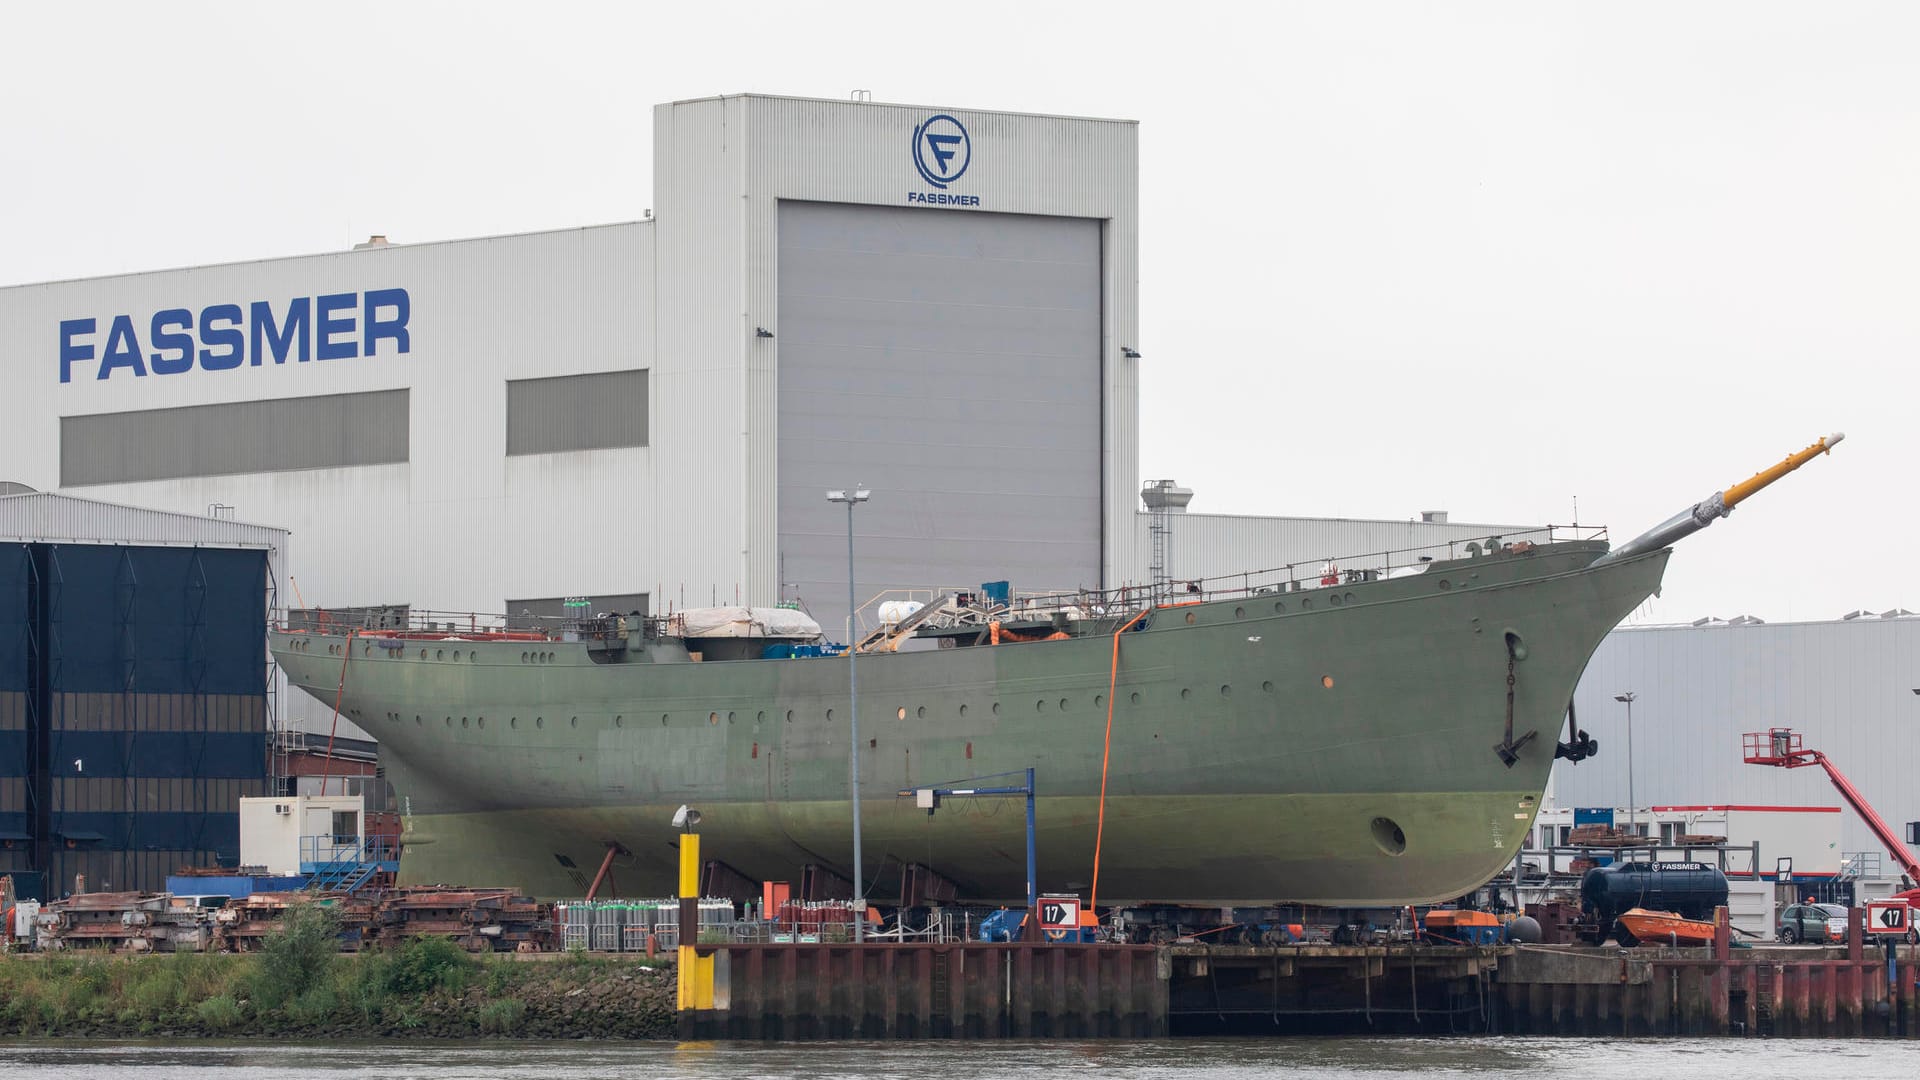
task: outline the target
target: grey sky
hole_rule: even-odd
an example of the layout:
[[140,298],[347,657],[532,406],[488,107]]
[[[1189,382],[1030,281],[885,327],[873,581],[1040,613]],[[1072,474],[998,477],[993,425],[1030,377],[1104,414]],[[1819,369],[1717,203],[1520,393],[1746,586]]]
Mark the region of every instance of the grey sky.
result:
[[1617,542],[1836,428],[1850,441],[1678,550],[1665,593],[1638,618],[1665,621],[1707,615],[1807,619],[1920,603],[1911,472],[1920,458],[1911,367],[1920,343],[1920,79],[1912,59],[1920,8],[1902,4],[914,5],[338,5],[39,5],[9,9],[0,47],[0,284],[339,249],[376,231],[409,242],[635,219],[650,205],[653,103],[738,91],[834,97],[865,87],[880,101],[1133,118],[1141,122],[1143,477],[1170,476],[1196,489],[1195,511],[1391,517],[1444,507],[1458,520],[1568,521],[1577,494],[1581,521],[1612,525]]

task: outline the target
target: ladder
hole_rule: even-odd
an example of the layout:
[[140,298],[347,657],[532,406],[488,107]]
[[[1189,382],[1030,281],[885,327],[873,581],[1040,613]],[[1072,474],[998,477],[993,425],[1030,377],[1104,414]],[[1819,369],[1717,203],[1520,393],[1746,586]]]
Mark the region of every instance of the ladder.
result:
[[1755,1006],[1756,1024],[1756,1035],[1771,1037],[1774,1033],[1774,1013],[1771,992],[1769,988],[1759,988],[1756,992]]
[[[930,1023],[935,1018],[946,1018],[951,1016],[951,1007],[949,965],[949,951],[944,949],[935,949],[932,954],[931,991],[931,1012]],[[935,1034],[939,1033],[939,1029],[935,1028]]]
[[883,626],[869,633],[853,647],[857,653],[897,651],[900,642],[910,636],[915,628],[932,617],[946,610],[950,600],[946,598],[941,598],[925,605],[897,623],[890,626]]

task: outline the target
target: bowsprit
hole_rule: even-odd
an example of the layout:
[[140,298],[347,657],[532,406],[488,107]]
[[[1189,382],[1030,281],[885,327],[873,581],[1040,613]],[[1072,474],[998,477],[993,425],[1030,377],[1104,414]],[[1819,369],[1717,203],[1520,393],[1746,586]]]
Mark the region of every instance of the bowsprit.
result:
[[[129,314],[61,320],[58,329],[59,382],[71,383],[76,364],[97,362],[94,378],[104,381],[123,368],[135,377],[182,374],[195,368],[214,372],[272,363],[322,361],[378,355],[381,340],[391,341],[395,354],[410,353],[410,296],[402,287],[294,298],[278,306],[268,300],[210,305],[199,309],[175,308],[161,310],[138,322]],[[102,341],[100,323],[108,324]]]

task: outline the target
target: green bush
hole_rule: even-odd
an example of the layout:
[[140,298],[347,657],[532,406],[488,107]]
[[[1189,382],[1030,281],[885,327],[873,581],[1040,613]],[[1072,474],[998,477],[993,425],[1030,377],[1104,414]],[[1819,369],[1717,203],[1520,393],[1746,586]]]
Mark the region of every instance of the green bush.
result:
[[215,1031],[227,1031],[238,1027],[244,1019],[243,1010],[232,996],[223,994],[205,999],[196,1006],[194,1011],[198,1020],[208,1028]]
[[477,966],[475,959],[451,940],[435,937],[422,937],[407,941],[398,952],[389,976],[388,988],[392,993],[418,995],[440,990],[456,994],[464,990]]
[[338,958],[338,921],[331,908],[315,903],[305,903],[289,909],[262,940],[251,982],[254,999],[262,1009],[281,1009],[314,987],[327,983]]
[[489,1002],[480,1011],[478,1018],[480,1030],[488,1034],[510,1034],[518,1030],[524,1022],[527,1010],[525,1003],[517,998],[505,998]]
[[132,1010],[141,1018],[164,1018],[178,1008],[185,996],[185,978],[179,966],[170,963],[165,965],[148,963],[139,965],[136,970],[129,972],[130,984],[123,993]]
[[339,997],[331,983],[322,982],[309,987],[286,1004],[285,1011],[288,1018],[298,1024],[312,1026],[323,1024],[333,1017],[339,1005]]
[[361,954],[349,967],[350,973],[343,988],[347,1004],[365,1020],[371,1020],[381,1015],[391,996],[392,971],[397,961],[396,954],[384,951],[372,951]]
[[486,973],[486,993],[489,998],[502,998],[512,996],[511,991],[523,981],[527,965],[515,962],[511,959],[497,960],[485,961],[482,966]]

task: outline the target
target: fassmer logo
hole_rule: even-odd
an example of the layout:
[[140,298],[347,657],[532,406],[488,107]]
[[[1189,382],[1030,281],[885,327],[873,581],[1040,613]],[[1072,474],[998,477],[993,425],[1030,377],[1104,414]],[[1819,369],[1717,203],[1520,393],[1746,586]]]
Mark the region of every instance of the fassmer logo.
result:
[[930,118],[915,129],[913,140],[914,162],[922,178],[934,187],[943,189],[964,174],[970,162],[971,152],[970,138],[964,126],[951,115],[941,114]]

